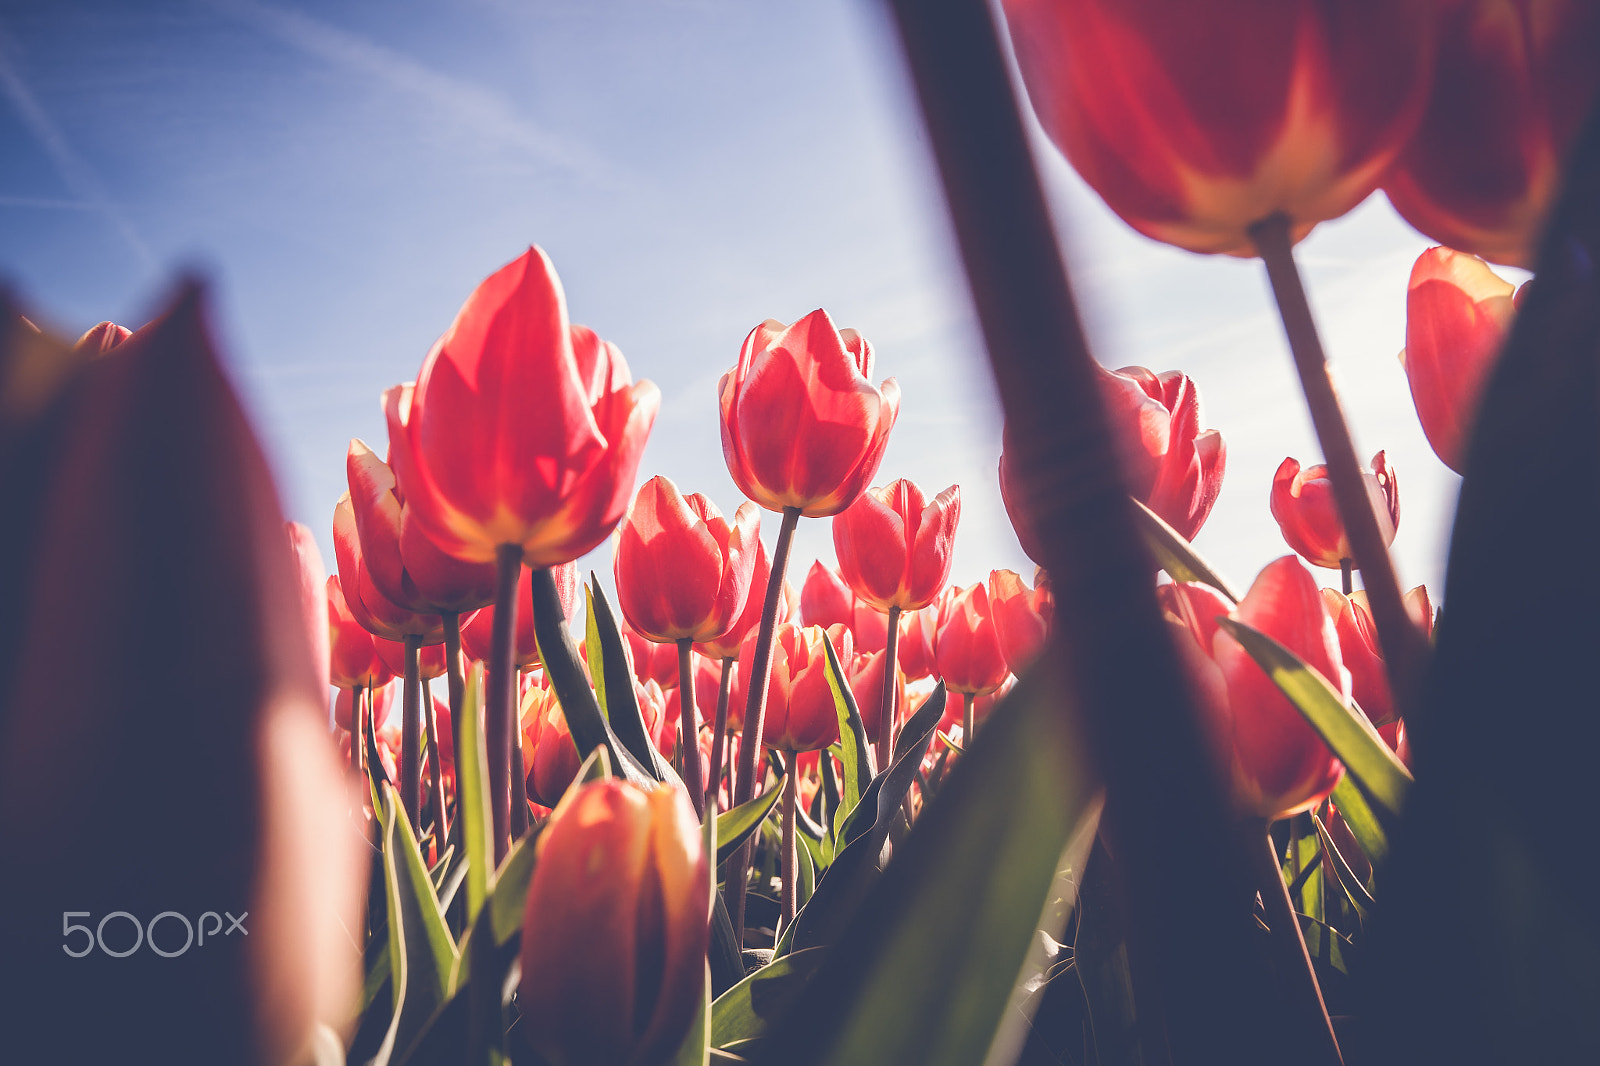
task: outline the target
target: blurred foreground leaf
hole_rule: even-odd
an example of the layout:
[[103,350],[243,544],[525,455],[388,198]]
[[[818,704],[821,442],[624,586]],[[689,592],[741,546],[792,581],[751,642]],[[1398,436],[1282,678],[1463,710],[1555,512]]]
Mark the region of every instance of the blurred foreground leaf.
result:
[[1193,545],[1141,501],[1133,499],[1135,521],[1143,535],[1147,547],[1159,566],[1171,576],[1174,581],[1203,584],[1215,589],[1232,603],[1238,603],[1242,597],[1217,570],[1195,550]]

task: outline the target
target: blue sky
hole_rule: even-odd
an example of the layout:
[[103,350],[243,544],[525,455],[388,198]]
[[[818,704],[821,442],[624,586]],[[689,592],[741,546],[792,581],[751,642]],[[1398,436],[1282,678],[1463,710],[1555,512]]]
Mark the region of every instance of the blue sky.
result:
[[[1001,565],[1031,573],[998,503],[999,413],[924,138],[889,25],[868,0],[753,5],[719,0],[526,4],[509,0],[290,3],[222,0],[110,3],[7,0],[0,4],[0,273],[45,323],[71,335],[106,317],[136,327],[154,311],[179,270],[200,271],[214,283],[216,330],[274,461],[287,512],[316,531],[331,566],[331,517],[352,435],[383,449],[379,391],[410,377],[475,283],[536,241],[550,253],[564,281],[572,316],[620,346],[635,373],[660,385],[663,405],[640,475],[664,474],[731,512],[740,500],[721,458],[714,388],[750,328],[767,317],[790,321],[821,305],[878,349],[877,378],[896,376],[905,398],[878,481],[907,475],[931,493],[957,481],[964,497],[953,579],[969,584]],[[1195,256],[1146,241],[1113,217],[1036,131],[1036,146],[1100,361],[1189,372],[1230,452],[1222,497],[1197,542],[1240,585],[1286,549],[1265,505],[1273,471],[1285,455],[1320,461],[1259,262]],[[1378,195],[1344,219],[1321,227],[1297,249],[1361,451],[1387,450],[1400,482],[1403,515],[1395,548],[1403,582],[1439,589],[1458,480],[1425,445],[1396,356],[1403,343],[1405,278],[1426,243]],[[793,576],[833,550],[826,521],[802,522]],[[585,564],[610,571],[604,547]]]

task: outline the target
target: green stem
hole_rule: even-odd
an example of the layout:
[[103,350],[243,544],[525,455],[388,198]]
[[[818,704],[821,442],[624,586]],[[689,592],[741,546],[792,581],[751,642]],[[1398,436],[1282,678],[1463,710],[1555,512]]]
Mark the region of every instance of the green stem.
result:
[[509,849],[511,825],[510,757],[515,720],[514,708],[516,671],[513,662],[517,609],[516,595],[522,562],[522,547],[512,544],[497,548],[497,584],[488,671],[485,716],[485,731],[495,865],[499,865]]
[[677,641],[679,678],[680,730],[679,747],[685,785],[697,815],[704,821],[705,794],[698,743],[698,724],[695,700],[692,658],[693,639],[686,637]]
[[[465,688],[462,661],[459,614],[449,613],[443,615],[446,672],[452,727],[454,751],[459,753],[465,750],[463,742]],[[450,820],[453,827],[459,823],[459,814]],[[460,796],[456,796],[456,808],[459,813]]]
[[1353,593],[1353,560],[1345,558],[1340,560],[1341,567],[1342,589],[1344,595],[1348,597]]
[[897,666],[898,627],[901,610],[897,605],[889,608],[884,669],[877,748],[879,772],[886,771],[892,762],[897,694],[898,688],[896,684]]

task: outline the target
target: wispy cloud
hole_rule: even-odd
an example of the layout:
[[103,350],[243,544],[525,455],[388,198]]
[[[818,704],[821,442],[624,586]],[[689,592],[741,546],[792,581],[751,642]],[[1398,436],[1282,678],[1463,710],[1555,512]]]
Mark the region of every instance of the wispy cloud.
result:
[[0,207],[65,210],[97,211],[101,208],[91,201],[53,198],[0,195]]
[[158,265],[152,251],[107,193],[93,170],[71,146],[61,129],[42,107],[12,59],[15,47],[9,34],[0,25],[0,90],[47,154],[64,182],[80,202],[20,197],[0,197],[0,204],[8,206],[64,208],[77,207],[97,211],[103,215],[133,252],[146,272],[153,272]]
[[368,76],[394,89],[424,99],[487,138],[522,151],[540,162],[577,174],[592,183],[620,191],[631,185],[624,175],[598,155],[529,121],[504,97],[481,86],[434,69],[406,55],[363,36],[332,25],[297,10],[246,0],[210,0],[210,6],[239,20],[300,51],[341,68]]

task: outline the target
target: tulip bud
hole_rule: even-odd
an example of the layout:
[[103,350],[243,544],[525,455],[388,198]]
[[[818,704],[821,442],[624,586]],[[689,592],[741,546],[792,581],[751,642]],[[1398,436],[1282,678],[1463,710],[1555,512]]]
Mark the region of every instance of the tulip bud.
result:
[[744,342],[737,365],[721,377],[718,386],[724,456],[734,481],[748,498],[773,511],[796,506],[807,517],[827,517],[843,511],[861,495],[876,472],[898,413],[900,393],[894,378],[872,387],[873,349],[854,329],[837,330],[826,312],[819,309],[788,326],[770,319],[753,329]]
[[[887,656],[886,649],[880,649],[874,652],[858,653],[848,667],[849,683],[868,737],[874,738],[879,736],[882,715],[884,674]],[[897,726],[902,722],[909,710],[906,697],[906,681],[904,673],[897,669],[895,701]]]
[[1462,472],[1469,436],[1484,387],[1509,330],[1514,313],[1514,286],[1495,275],[1481,259],[1444,248],[1430,248],[1419,257],[1411,272],[1407,293],[1406,344],[1400,355],[1417,413],[1427,439],[1442,462],[1458,473]]
[[354,618],[342,592],[339,574],[328,576],[326,584],[326,597],[328,608],[330,683],[342,690],[384,686],[395,675],[378,656],[373,635]]
[[1047,584],[1030,590],[1019,574],[1009,570],[993,570],[990,575],[988,589],[990,607],[1002,653],[1011,672],[1020,675],[1038,654],[1045,641],[1053,614],[1053,600]]
[[[1358,591],[1347,597],[1336,590],[1324,588],[1321,593],[1338,635],[1342,660],[1351,675],[1352,696],[1380,732],[1396,723],[1397,719],[1386,671],[1365,591]],[[1425,587],[1419,585],[1404,596],[1404,604],[1412,620],[1426,635],[1432,636],[1432,607]],[[1394,748],[1398,740],[1391,729],[1386,738]]]
[[[837,712],[826,674],[826,654],[821,641],[831,642],[842,667],[852,661],[854,650],[852,634],[839,622],[826,628],[814,625],[803,627],[787,622],[775,628],[772,649],[772,668],[762,740],[765,745],[781,751],[806,751],[824,748],[839,739]],[[736,673],[732,681],[729,708],[730,730],[737,721],[741,730],[748,695],[743,676]],[[748,636],[740,660],[749,661],[758,634],[753,631]]]
[[935,647],[939,616],[943,601],[954,591],[947,586],[933,602],[920,610],[904,612],[900,619],[897,655],[901,669],[908,682],[936,676]]
[[126,328],[110,321],[102,321],[89,329],[74,344],[74,350],[92,355],[105,355],[132,337],[132,332]]
[[832,520],[832,530],[842,579],[858,599],[884,612],[894,607],[913,611],[928,605],[948,581],[955,532],[960,516],[960,487],[952,485],[928,502],[919,487],[908,479],[900,479],[883,488],[871,488]]
[[939,676],[951,691],[972,695],[985,695],[994,691],[1004,682],[1009,672],[992,615],[987,586],[980,582],[956,593],[942,606],[935,646],[935,654]]
[[543,806],[554,807],[576,777],[582,761],[562,710],[553,690],[542,686],[531,686],[523,696],[521,711],[525,781],[528,796]]
[[529,885],[522,935],[520,1003],[525,1037],[552,1066],[615,1066],[666,1062],[682,1041],[701,1003],[709,938],[710,868],[698,822],[682,790],[663,787],[648,793],[624,781],[609,779],[588,783],[560,803],[537,842],[536,864]]
[[[1297,460],[1287,457],[1276,471],[1269,499],[1271,512],[1289,546],[1311,564],[1330,569],[1340,569],[1345,561],[1353,560],[1354,554],[1340,517],[1326,466],[1318,465],[1303,469]],[[1378,518],[1378,526],[1386,546],[1394,540],[1400,515],[1397,481],[1381,450],[1372,460],[1370,472],[1362,472],[1369,500]]]

